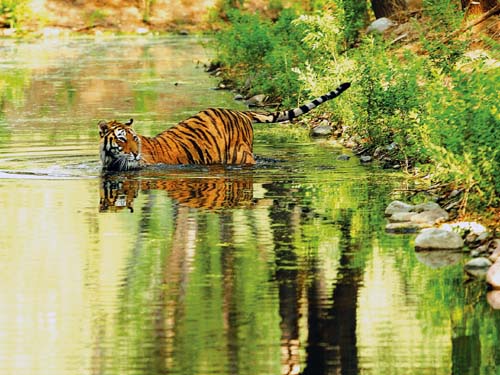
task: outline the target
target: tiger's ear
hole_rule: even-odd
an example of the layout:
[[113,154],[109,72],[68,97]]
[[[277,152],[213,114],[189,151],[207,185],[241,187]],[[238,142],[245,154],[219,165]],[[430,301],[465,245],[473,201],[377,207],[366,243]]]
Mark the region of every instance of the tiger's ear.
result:
[[134,121],[133,118],[130,118],[124,125],[128,126],[132,125],[133,121]]
[[99,120],[98,126],[99,130],[99,134],[101,138],[105,135],[109,127],[107,122],[103,120],[101,120],[100,122]]

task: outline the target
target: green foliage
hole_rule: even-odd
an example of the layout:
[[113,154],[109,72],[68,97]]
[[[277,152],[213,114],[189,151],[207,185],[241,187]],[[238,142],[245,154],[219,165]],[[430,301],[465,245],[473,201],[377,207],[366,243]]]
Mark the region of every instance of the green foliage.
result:
[[500,69],[491,69],[485,68],[482,62],[475,62],[470,71],[458,70],[434,83],[428,92],[425,125],[422,129],[426,139],[424,145],[426,150],[435,162],[437,177],[441,180],[460,182],[465,183],[466,190],[476,192],[473,202],[476,206],[480,204],[496,205],[500,204],[500,112],[498,98],[498,83],[500,79]]
[[370,43],[359,49],[357,59],[360,63],[358,67],[359,80],[358,84],[362,94],[355,105],[359,118],[356,125],[358,133],[367,139],[370,144],[375,146],[388,144],[396,142],[400,150],[412,151],[411,147],[414,143],[415,132],[420,104],[421,89],[418,85],[420,74],[418,58],[408,52],[402,60],[387,53],[383,44]]
[[454,38],[448,38],[447,36],[460,27],[463,19],[463,14],[460,9],[458,2],[453,0],[424,0],[424,14],[429,21],[426,25],[426,29],[421,29],[421,42],[424,49],[429,55],[430,61],[445,72],[450,72],[468,47],[469,43],[467,40],[461,40]]
[[0,25],[6,26],[12,28],[18,27],[23,22],[29,17],[29,0],[0,0]]
[[365,27],[367,19],[368,12],[367,5],[367,1],[351,0],[343,0],[341,3],[343,4],[345,21],[344,22],[344,29],[345,41],[347,46],[353,46],[359,37],[360,30]]
[[251,94],[264,92],[274,98],[281,98],[289,102],[298,95],[301,89],[297,75],[294,70],[304,65],[308,53],[303,46],[304,26],[293,23],[297,17],[295,11],[287,9],[282,11],[277,21],[273,22],[262,18],[257,14],[250,14],[238,10],[234,10],[228,14],[231,21],[231,27],[218,33],[216,39],[218,58],[232,74],[232,78],[239,87]]

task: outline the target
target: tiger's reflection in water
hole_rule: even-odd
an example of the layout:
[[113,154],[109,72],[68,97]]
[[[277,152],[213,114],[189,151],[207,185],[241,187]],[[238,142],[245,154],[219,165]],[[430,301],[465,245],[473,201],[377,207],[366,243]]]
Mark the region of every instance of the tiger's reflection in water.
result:
[[99,212],[118,212],[127,209],[133,213],[134,201],[141,191],[161,190],[167,192],[168,196],[182,206],[212,210],[217,210],[225,208],[250,207],[255,203],[253,196],[253,184],[251,176],[190,176],[181,174],[177,175],[151,176],[113,174],[102,176],[100,191],[100,197]]

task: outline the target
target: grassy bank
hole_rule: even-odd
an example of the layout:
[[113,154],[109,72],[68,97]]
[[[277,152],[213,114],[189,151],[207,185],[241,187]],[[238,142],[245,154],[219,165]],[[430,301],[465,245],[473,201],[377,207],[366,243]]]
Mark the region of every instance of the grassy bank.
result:
[[333,124],[341,124],[356,142],[360,151],[389,157],[418,178],[423,190],[439,188],[441,195],[454,190],[457,211],[462,215],[472,212],[497,215],[500,202],[500,118],[497,87],[500,81],[499,44],[495,37],[475,30],[460,31],[464,24],[464,15],[453,0],[423,2],[425,7],[417,12],[399,14],[398,24],[382,34],[366,34],[363,26],[353,38],[352,18],[339,1],[330,1],[307,13],[302,9],[283,9],[274,20],[242,10],[229,9],[225,13],[228,23],[216,36],[214,44],[226,79],[230,80],[247,95],[265,93],[288,107],[335,88],[342,81],[353,81],[353,87],[339,98],[320,109],[328,112]]

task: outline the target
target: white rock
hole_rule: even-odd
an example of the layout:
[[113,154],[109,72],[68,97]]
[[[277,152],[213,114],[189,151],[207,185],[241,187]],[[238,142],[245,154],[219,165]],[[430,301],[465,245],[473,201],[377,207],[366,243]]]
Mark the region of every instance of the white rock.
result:
[[456,233],[447,231],[441,229],[435,228],[428,228],[422,230],[415,240],[415,247],[417,250],[422,249],[429,249],[427,250],[436,249],[442,250],[449,249],[461,249],[464,245],[463,239]]
[[385,17],[382,17],[377,19],[370,24],[367,29],[367,33],[371,33],[375,32],[380,34],[396,24],[391,20]]
[[482,233],[487,231],[487,228],[486,228],[482,225],[475,222],[459,222],[455,223],[447,223],[440,226],[440,228],[445,230],[452,231],[462,234],[466,232],[469,232],[478,235]]

